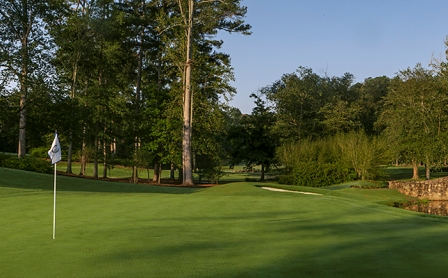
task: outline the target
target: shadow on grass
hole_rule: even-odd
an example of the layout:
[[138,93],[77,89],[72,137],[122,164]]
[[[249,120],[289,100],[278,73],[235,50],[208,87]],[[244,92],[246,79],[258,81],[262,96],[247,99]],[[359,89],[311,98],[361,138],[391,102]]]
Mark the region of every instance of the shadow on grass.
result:
[[[158,238],[152,244],[115,252],[97,259],[106,265],[115,262],[125,265],[141,260],[147,262],[154,276],[177,277],[194,273],[198,277],[441,277],[448,274],[446,266],[448,238],[446,236],[448,221],[440,218],[433,218],[368,207],[342,205],[335,202],[325,202],[326,206],[334,205],[336,209],[324,208],[318,212],[307,211],[265,211],[234,219],[218,215],[214,220],[208,217],[181,219],[172,219],[176,225],[155,225],[148,233],[148,237]],[[207,226],[207,234],[200,230]]]
[[[191,194],[203,190],[203,188],[190,187],[160,186],[114,182],[88,179],[58,175],[57,178],[57,191],[74,191],[116,193],[153,193],[176,194]],[[26,189],[30,189],[53,190],[54,179],[54,175],[36,173],[6,168],[0,168],[0,187],[4,187]]]

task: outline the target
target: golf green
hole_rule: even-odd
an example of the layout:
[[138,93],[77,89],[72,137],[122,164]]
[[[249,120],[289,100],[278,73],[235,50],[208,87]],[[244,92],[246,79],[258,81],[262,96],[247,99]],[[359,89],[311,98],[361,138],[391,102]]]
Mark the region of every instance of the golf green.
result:
[[320,189],[321,196],[263,190],[252,183],[232,183],[209,188],[175,188],[124,184],[58,176],[56,239],[52,239],[53,190],[53,176],[0,168],[0,277],[441,277],[448,274],[448,218],[426,215],[386,206],[356,196],[366,195],[359,189],[340,189],[345,191]]

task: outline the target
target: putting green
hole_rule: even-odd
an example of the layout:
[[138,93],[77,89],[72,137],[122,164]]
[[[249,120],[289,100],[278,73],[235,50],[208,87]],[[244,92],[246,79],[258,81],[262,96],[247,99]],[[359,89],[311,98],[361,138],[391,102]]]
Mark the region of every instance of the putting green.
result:
[[[167,188],[102,182],[58,176],[57,219],[56,239],[52,241],[52,176],[0,168],[0,277],[388,277],[432,277],[448,274],[445,264],[448,260],[448,220],[444,217],[430,216],[389,207],[362,200],[328,190],[321,190],[322,196],[307,195],[264,190],[249,183],[234,183],[206,189],[182,188]],[[348,193],[359,192],[346,189]]]

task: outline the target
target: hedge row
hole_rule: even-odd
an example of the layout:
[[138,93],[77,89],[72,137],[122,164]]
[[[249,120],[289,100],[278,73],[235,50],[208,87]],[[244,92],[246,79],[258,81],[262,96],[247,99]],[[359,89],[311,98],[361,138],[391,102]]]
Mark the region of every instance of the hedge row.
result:
[[46,160],[40,158],[32,157],[27,156],[27,157],[20,158],[16,156],[4,154],[0,154],[0,167],[10,168],[15,169],[30,171],[41,173],[52,173],[52,167],[50,162]]

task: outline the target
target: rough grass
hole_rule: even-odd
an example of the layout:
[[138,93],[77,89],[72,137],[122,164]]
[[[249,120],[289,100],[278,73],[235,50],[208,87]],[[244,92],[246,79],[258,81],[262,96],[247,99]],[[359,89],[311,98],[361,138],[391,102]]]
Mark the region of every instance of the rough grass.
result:
[[325,195],[317,196],[266,191],[249,183],[233,183],[205,189],[161,187],[113,183],[58,176],[57,230],[56,239],[52,241],[53,176],[0,168],[0,277],[442,277],[448,274],[445,264],[448,259],[448,218],[431,216],[390,207],[378,204],[401,196],[392,190],[367,190],[350,188],[350,185],[341,185],[330,188],[294,188],[304,191],[318,192]]

